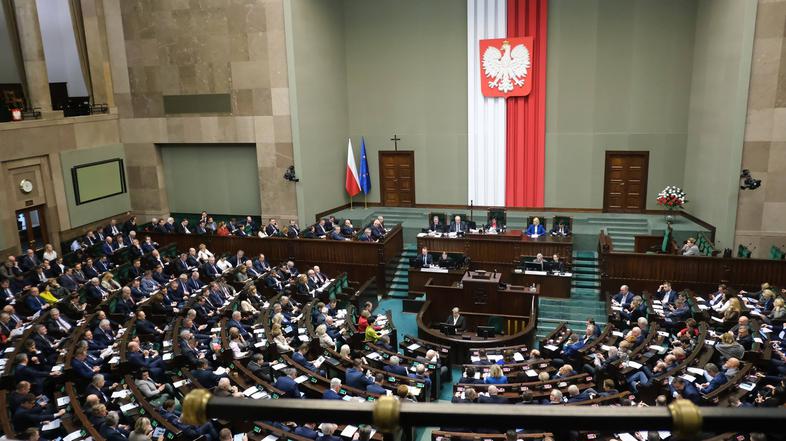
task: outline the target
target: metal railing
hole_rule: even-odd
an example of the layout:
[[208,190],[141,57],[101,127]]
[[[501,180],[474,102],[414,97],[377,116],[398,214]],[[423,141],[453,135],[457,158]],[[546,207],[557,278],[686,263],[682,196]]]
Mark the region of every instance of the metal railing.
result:
[[401,402],[392,397],[382,397],[375,402],[339,402],[335,401],[282,399],[276,400],[257,400],[214,397],[206,389],[195,389],[186,396],[183,405],[183,422],[190,424],[201,424],[211,418],[239,421],[281,420],[305,422],[326,420],[340,424],[371,424],[389,436],[402,429],[430,426],[454,426],[508,429],[518,427],[564,434],[573,431],[629,432],[644,430],[668,430],[680,439],[695,439],[703,432],[760,432],[775,427],[786,418],[786,408],[741,408],[699,407],[686,400],[677,400],[667,407],[587,407],[499,405],[448,404]]

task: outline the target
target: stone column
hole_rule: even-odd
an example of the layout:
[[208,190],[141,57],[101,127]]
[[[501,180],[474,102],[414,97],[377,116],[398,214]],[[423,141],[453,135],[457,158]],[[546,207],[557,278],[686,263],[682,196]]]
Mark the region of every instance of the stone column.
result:
[[27,99],[31,106],[40,108],[44,117],[53,117],[46,62],[36,4],[36,0],[14,0],[14,6],[27,86]]

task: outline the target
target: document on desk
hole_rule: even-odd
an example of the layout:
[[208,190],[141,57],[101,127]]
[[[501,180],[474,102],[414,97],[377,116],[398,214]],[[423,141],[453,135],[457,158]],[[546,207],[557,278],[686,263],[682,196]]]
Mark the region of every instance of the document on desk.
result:
[[544,345],[544,348],[551,351],[556,351],[558,348],[558,346],[552,345]]
[[548,275],[548,272],[546,271],[529,270],[525,270],[524,273],[524,274],[529,275],[535,275],[544,276]]
[[513,355],[513,357],[514,361],[519,362],[521,362],[525,360],[524,356],[520,353],[519,352],[515,352]]
[[58,418],[42,426],[41,430],[43,431],[47,431],[56,429],[60,427],[61,425],[61,420]]
[[294,379],[294,381],[298,384],[301,384],[309,379],[307,375],[302,375]]
[[67,435],[63,438],[63,441],[73,441],[79,439],[81,436],[81,430],[77,430]]
[[358,429],[356,426],[348,425],[342,430],[342,431],[340,435],[347,438],[351,439],[355,433]]

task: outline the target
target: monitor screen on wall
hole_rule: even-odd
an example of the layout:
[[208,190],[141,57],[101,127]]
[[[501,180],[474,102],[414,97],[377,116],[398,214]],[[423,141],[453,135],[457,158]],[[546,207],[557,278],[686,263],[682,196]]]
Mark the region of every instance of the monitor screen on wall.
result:
[[121,194],[126,193],[126,185],[124,171],[123,160],[118,158],[86,164],[79,165],[71,168],[76,204],[78,205]]

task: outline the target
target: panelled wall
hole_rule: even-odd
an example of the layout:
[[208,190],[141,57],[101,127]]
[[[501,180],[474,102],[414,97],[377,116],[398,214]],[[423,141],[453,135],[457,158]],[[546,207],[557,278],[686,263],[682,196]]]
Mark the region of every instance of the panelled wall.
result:
[[754,177],[763,181],[761,187],[754,191],[740,191],[736,215],[736,244],[742,244],[750,248],[754,257],[768,258],[773,245],[786,251],[786,178],[786,0],[761,0],[758,4],[747,110],[747,122],[745,128],[745,140],[742,153],[742,168],[749,169]]
[[[255,145],[256,159],[253,166],[256,190],[250,193],[264,216],[291,218],[297,217],[295,184],[282,180],[284,172],[293,162],[283,8],[283,0],[254,0],[199,2],[104,0],[116,100],[120,117],[120,131],[129,165],[137,170],[130,178],[129,186],[138,190],[131,194],[132,209],[136,212],[150,217],[170,212],[159,145],[171,144],[208,144],[217,149],[226,144],[245,143]],[[200,161],[193,182],[174,182],[179,193],[218,185],[211,181],[228,177],[212,173],[210,160]],[[249,198],[239,188],[236,194],[224,194],[228,198]]]

